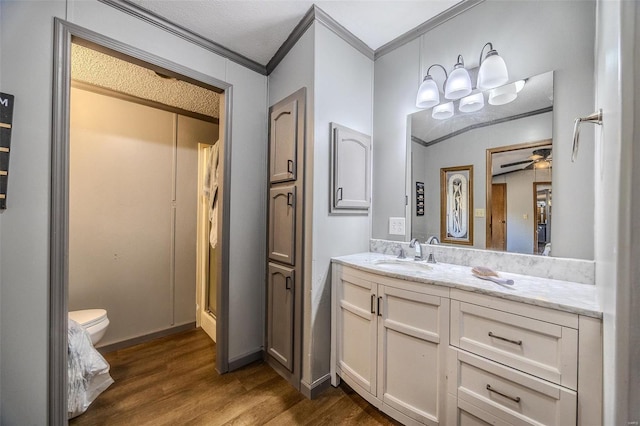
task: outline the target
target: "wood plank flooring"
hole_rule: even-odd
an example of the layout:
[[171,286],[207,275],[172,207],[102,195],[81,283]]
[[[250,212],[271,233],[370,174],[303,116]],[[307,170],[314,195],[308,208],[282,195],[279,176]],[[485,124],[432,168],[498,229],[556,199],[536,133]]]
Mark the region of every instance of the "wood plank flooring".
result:
[[111,353],[105,356],[111,367],[111,375],[116,382],[95,400],[84,414],[70,421],[70,425],[282,425],[396,425],[400,424],[377,410],[344,384],[337,388],[332,387],[315,400],[308,400],[265,363],[258,362],[231,373],[219,376],[215,371],[215,345],[202,330],[198,329],[167,337]]

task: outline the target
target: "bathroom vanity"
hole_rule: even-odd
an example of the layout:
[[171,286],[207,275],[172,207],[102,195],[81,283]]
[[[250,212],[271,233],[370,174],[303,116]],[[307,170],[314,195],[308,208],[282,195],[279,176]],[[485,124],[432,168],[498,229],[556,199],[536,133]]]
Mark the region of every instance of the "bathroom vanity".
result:
[[514,424],[577,425],[602,424],[602,315],[593,285],[501,272],[501,276],[515,280],[514,286],[504,286],[473,277],[471,267],[444,263],[431,264],[378,253],[364,253],[332,259],[332,327],[331,380],[335,387],[341,378],[371,404],[405,424],[450,425],[510,425]]

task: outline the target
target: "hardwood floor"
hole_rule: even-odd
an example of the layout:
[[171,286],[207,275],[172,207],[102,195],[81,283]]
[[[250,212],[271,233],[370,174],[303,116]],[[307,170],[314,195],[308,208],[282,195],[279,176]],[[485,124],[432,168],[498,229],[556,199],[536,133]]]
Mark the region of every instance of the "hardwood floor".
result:
[[234,372],[219,376],[215,371],[215,345],[202,330],[198,329],[167,337],[111,353],[105,356],[111,367],[111,375],[116,382],[95,400],[85,413],[70,421],[70,425],[244,425],[400,425],[370,405],[346,385],[330,389],[314,400],[308,400],[265,363],[258,362]]

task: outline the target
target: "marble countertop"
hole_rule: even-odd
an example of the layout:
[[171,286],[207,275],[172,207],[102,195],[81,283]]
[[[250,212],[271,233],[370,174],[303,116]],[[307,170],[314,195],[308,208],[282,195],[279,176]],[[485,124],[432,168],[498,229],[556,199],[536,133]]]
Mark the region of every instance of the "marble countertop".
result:
[[[424,261],[418,262],[432,268],[421,272],[421,266],[409,265],[410,271],[401,270],[402,267],[384,266],[375,263],[382,261],[396,261],[396,256],[369,252],[331,258],[333,262],[352,267],[363,271],[370,272],[393,278],[469,291],[529,304],[602,319],[602,310],[599,304],[595,285],[541,278],[518,274],[497,271],[500,277],[514,280],[514,286],[501,285],[474,277],[471,272],[471,267],[444,263],[428,264]],[[416,262],[408,257],[405,261],[410,264]]]

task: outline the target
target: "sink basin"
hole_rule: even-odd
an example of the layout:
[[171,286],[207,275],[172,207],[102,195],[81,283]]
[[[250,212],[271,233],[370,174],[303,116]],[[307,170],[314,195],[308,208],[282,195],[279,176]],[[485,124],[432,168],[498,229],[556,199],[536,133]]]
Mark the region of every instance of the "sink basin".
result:
[[387,270],[401,272],[423,272],[431,270],[431,266],[425,263],[419,262],[412,260],[386,259],[374,261],[373,265]]

